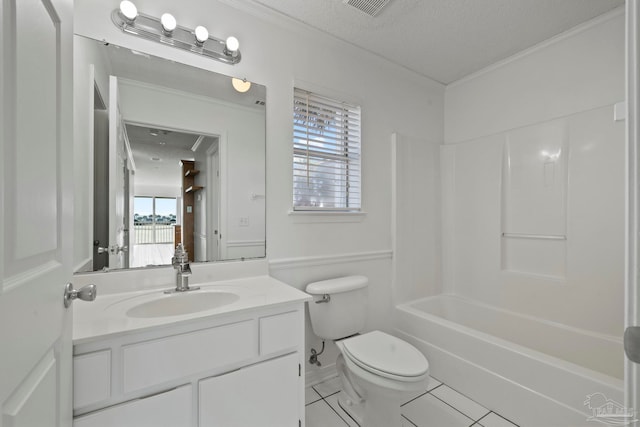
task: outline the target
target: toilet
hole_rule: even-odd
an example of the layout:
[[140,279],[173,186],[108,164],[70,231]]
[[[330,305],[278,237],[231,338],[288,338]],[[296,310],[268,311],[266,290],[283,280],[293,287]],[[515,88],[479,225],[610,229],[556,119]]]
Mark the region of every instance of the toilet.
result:
[[420,391],[426,390],[429,376],[429,365],[424,355],[412,345],[398,338],[380,331],[374,331],[360,334],[364,327],[366,318],[366,294],[368,279],[363,276],[350,276],[310,283],[305,289],[314,299],[308,303],[313,331],[320,338],[334,341],[340,352],[336,364],[344,393],[339,398],[339,405],[362,427],[400,427],[402,423],[400,405]]

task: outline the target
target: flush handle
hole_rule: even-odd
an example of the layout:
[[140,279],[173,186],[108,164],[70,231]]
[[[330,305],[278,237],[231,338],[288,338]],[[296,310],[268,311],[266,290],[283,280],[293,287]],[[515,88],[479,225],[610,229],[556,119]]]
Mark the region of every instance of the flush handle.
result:
[[323,294],[322,299],[315,301],[316,304],[325,303],[326,303],[330,302],[331,298],[329,294]]
[[79,299],[85,301],[94,301],[97,294],[97,290],[96,285],[92,284],[87,285],[83,287],[79,290],[74,289],[73,285],[71,283],[67,283],[65,287],[64,294],[64,305],[67,309],[75,299]]

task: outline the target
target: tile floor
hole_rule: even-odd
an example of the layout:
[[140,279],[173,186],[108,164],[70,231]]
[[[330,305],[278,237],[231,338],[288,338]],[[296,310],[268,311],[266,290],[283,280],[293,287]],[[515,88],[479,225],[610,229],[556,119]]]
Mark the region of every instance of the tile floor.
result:
[[[432,377],[427,390],[402,405],[403,427],[428,427],[432,426],[445,427],[517,427],[514,423],[487,409]],[[306,427],[359,427],[340,407],[337,400],[341,387],[339,378],[335,377],[316,385],[306,388]]]

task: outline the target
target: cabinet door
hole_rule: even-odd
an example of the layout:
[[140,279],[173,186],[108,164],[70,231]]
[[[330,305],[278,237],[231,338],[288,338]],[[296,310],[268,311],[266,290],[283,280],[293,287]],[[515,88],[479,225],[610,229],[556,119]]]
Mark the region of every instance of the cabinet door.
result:
[[220,376],[199,381],[199,427],[298,427],[299,409],[298,383],[301,379],[298,375],[298,354],[295,353],[254,365]]
[[192,389],[191,385],[186,385],[176,389],[146,398],[135,400],[91,413],[74,419],[73,427],[187,427],[192,425],[191,418],[191,405]]

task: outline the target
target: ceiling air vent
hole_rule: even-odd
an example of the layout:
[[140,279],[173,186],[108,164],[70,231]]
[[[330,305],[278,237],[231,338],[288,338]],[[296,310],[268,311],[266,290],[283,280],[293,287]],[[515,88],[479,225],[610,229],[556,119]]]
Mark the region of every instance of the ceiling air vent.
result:
[[343,0],[344,4],[349,5],[373,17],[377,16],[380,12],[391,0]]

